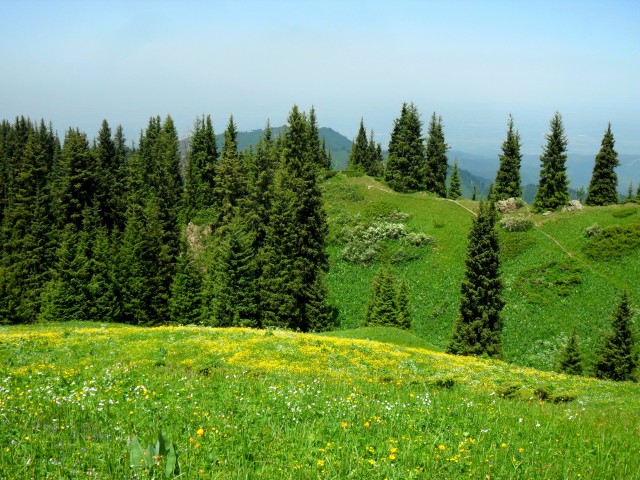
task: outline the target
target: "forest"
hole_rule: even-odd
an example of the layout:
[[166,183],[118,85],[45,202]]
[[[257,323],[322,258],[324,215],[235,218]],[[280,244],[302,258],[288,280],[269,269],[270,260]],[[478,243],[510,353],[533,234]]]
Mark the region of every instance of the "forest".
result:
[[[331,152],[320,137],[315,109],[303,113],[296,105],[290,111],[287,128],[275,139],[268,124],[256,147],[238,151],[237,127],[230,116],[221,149],[217,144],[210,116],[196,118],[184,160],[181,156],[177,131],[171,118],[152,117],[135,145],[129,148],[120,125],[113,132],[106,120],[93,141],[77,129],[69,128],[61,141],[51,125],[22,117],[0,125],[1,204],[0,324],[23,324],[51,321],[117,322],[143,326],[193,324],[220,327],[284,328],[304,332],[319,332],[339,328],[340,306],[329,303],[326,280],[329,264],[327,249],[328,224],[320,184],[331,175]],[[502,358],[502,285],[495,201],[522,197],[520,136],[510,115],[495,180],[470,232],[460,310],[447,351]],[[455,201],[461,197],[457,162],[450,170],[442,118],[432,113],[425,137],[417,106],[405,103],[394,123],[386,159],[372,131],[368,136],[362,119],[351,150],[348,171],[377,178],[398,193],[425,192]],[[555,211],[568,205],[567,142],[561,115],[555,112],[542,156],[539,189],[531,209],[535,212]],[[373,281],[367,313],[361,324],[411,328],[411,309],[407,283],[383,268]],[[606,205],[618,203],[615,142],[610,124],[604,134],[586,197],[587,205]],[[622,378],[629,378],[638,361],[632,345],[625,348],[628,364]],[[622,293],[620,306],[627,330],[629,319],[627,293]],[[417,245],[429,239],[416,236]]]

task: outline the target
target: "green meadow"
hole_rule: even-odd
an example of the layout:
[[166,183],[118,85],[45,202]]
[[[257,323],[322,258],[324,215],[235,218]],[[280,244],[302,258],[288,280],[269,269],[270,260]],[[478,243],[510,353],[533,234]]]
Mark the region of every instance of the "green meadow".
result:
[[[0,327],[0,479],[153,478],[254,479],[640,479],[640,385],[553,373],[557,356],[572,329],[576,328],[588,372],[595,344],[608,323],[620,290],[628,288],[637,321],[640,298],[637,287],[640,277],[638,235],[640,208],[634,204],[534,215],[525,207],[515,214],[531,219],[534,227],[524,232],[501,231],[502,277],[505,285],[504,342],[505,362],[443,354],[457,313],[468,231],[478,203],[464,200],[454,202],[423,194],[398,195],[371,178],[339,173],[323,183],[330,230],[329,301],[337,308],[340,329],[320,335],[279,330],[221,329],[193,326],[144,328],[108,323],[58,323]],[[408,280],[413,320],[411,332],[388,328],[360,328],[370,293],[371,279],[383,264]]]
[[291,479],[529,478],[533,479],[586,478],[638,478],[640,386],[630,382],[617,383],[557,374],[471,357],[456,357],[418,347],[376,341],[266,330],[171,327],[146,328],[109,324],[79,323],[0,328],[0,363],[0,479],[130,478]]

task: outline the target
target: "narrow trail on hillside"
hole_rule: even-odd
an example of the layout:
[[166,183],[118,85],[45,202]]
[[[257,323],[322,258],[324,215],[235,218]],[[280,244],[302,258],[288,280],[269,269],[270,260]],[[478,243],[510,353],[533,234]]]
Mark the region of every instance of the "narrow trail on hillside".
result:
[[[555,238],[546,232],[542,230],[539,226],[536,225],[535,227],[538,231],[544,235],[552,241],[564,252],[571,258],[575,258],[574,257],[573,253],[568,250]],[[589,267],[593,272],[593,270],[592,266],[585,262]]]
[[[534,225],[535,229],[551,241],[570,258],[576,261],[587,268],[594,274],[597,275],[608,282],[620,288],[625,288],[626,286],[621,284],[618,280],[610,277],[597,269],[589,262],[580,256],[577,256],[563,245],[554,237],[548,233],[542,230],[540,225]],[[456,200],[444,198],[437,198],[437,200],[452,202],[473,215],[477,216],[476,212],[458,202]],[[382,187],[377,185],[367,184],[368,189],[374,188],[392,195],[402,195],[402,194]]]
[[[477,216],[477,213],[461,204],[457,201],[452,199],[442,198],[436,198],[436,200],[444,201],[448,201],[454,203],[460,207],[466,210],[475,216]],[[368,189],[374,188],[389,194],[394,195],[401,195],[400,193],[390,190],[381,187],[377,185],[367,184]]]

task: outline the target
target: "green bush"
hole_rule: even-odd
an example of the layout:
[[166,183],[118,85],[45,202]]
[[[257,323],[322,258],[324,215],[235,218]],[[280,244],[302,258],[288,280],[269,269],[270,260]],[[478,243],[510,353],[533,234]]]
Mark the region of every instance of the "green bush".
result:
[[624,226],[615,225],[602,229],[601,234],[591,237],[584,246],[585,253],[595,259],[608,259],[622,256],[640,247],[640,224]]
[[584,233],[585,237],[589,238],[597,236],[601,234],[602,232],[602,227],[597,223],[595,223],[585,229]]
[[637,213],[638,212],[638,208],[632,207],[625,207],[620,209],[612,211],[612,216],[616,218],[624,218],[632,215]]
[[500,226],[505,230],[509,232],[522,232],[530,230],[533,226],[533,221],[528,218],[523,217],[519,216],[504,216],[500,221]]

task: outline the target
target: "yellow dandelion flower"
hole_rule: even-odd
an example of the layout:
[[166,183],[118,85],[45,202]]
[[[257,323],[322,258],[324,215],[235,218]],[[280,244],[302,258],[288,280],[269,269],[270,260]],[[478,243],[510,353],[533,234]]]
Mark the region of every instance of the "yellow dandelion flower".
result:
[[343,429],[344,428],[347,428],[349,424],[348,423],[347,421],[342,421],[341,425]]
[[444,451],[446,448],[447,447],[441,444],[438,447],[438,448],[440,451]]
[[502,444],[501,442],[501,448],[506,448],[507,446],[507,444],[503,442]]
[[518,447],[518,452],[521,453],[523,453],[524,452],[524,448],[520,447],[519,449]]
[[370,422],[368,421],[367,420],[364,424],[364,425],[366,428],[370,427]]
[[395,461],[397,457],[396,455],[392,453],[392,454],[389,455],[389,459],[393,461],[394,459]]
[[390,453],[394,454],[398,452],[398,449],[395,447],[390,447]]
[[204,433],[204,429],[203,428],[199,428],[196,432],[197,435],[201,437]]
[[325,465],[325,461],[323,460],[318,460],[317,462],[317,466],[320,467],[324,467]]

